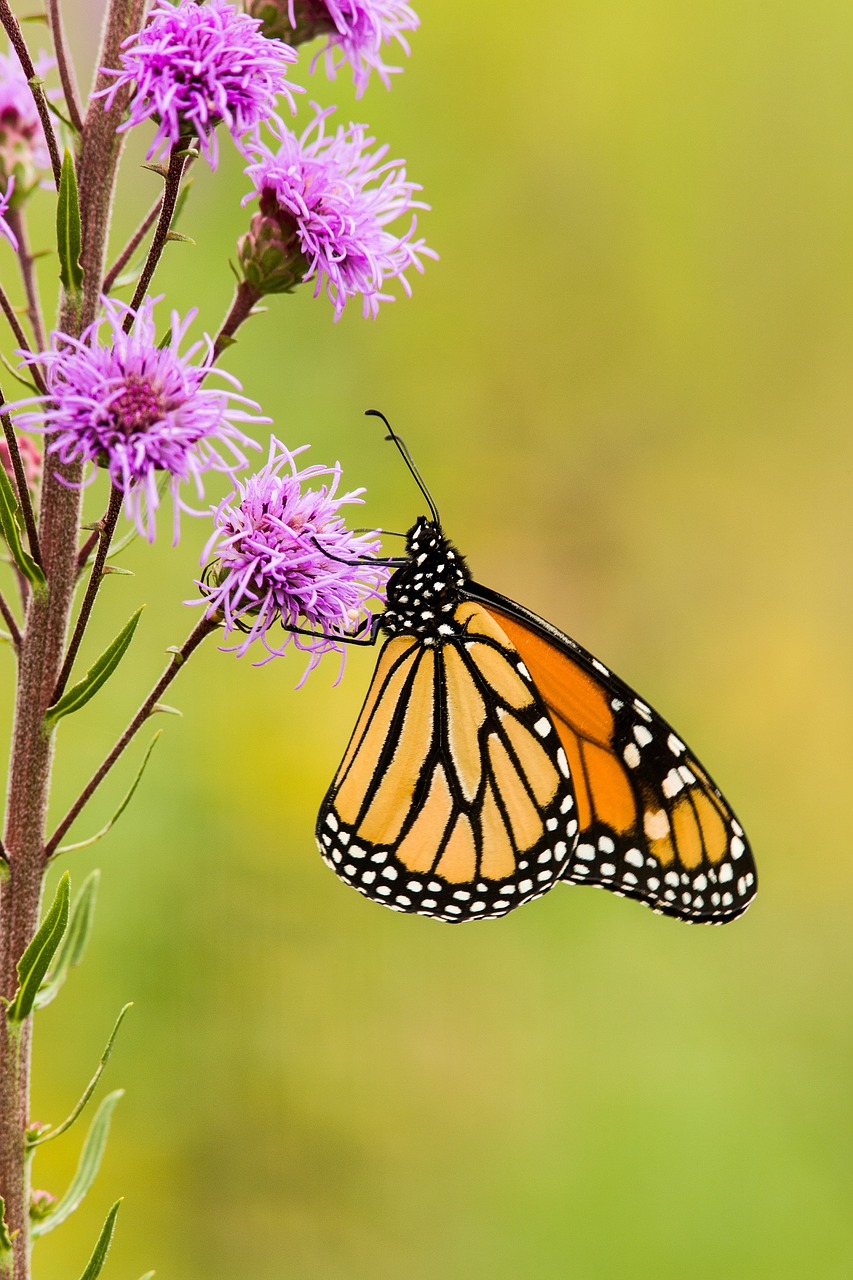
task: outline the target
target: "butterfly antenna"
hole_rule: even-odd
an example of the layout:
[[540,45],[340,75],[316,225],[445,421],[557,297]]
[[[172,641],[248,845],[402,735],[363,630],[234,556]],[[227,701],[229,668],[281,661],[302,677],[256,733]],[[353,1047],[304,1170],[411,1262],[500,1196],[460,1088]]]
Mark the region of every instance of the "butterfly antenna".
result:
[[374,416],[380,419],[384,424],[388,433],[386,438],[394,443],[400,453],[422,494],[426,500],[436,525],[441,525],[440,515],[432,497],[405,443],[394,431],[385,415],[379,411],[374,409],[365,410],[365,416]]

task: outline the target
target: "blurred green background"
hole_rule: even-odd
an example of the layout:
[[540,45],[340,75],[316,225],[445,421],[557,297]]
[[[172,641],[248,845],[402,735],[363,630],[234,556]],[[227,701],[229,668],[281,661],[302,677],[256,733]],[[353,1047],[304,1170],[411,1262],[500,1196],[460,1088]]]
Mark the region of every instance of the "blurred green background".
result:
[[[353,305],[339,325],[310,292],[273,301],[226,359],[290,446],[311,442],[310,461],[342,461],[350,485],[368,485],[367,520],[406,529],[423,506],[402,465],[361,411],[379,405],[405,436],[476,576],[562,625],[658,705],[707,761],[750,832],[762,889],[748,916],[723,930],[689,928],[607,895],[561,888],[504,921],[457,929],[380,910],[337,881],[315,853],[312,822],[366,689],[374,654],[353,652],[339,688],[333,660],[296,693],[298,655],[260,667],[207,647],[169,694],[185,718],[169,720],[136,800],[107,843],[67,860],[76,884],[93,864],[105,872],[91,956],[37,1025],[34,1116],[57,1122],[76,1101],[124,1000],[136,1001],[107,1072],[108,1087],[126,1086],[99,1181],[76,1217],[37,1247],[37,1276],[57,1280],[81,1270],[111,1200],[126,1196],[106,1276],[327,1280],[701,1280],[840,1280],[853,1274],[853,861],[850,846],[850,480],[853,469],[853,9],[839,1],[570,0],[541,10],[499,0],[425,2],[405,74],[355,103],[350,79],[310,81],[310,95],[369,125],[425,188],[424,232],[442,258],[373,324]],[[136,545],[123,560],[138,576],[107,582],[86,657],[144,600],[149,603],[125,678],[64,726],[53,814],[58,818],[196,617],[180,603],[191,596],[205,526],[187,518],[180,547]],[[215,331],[233,289],[227,260],[244,225],[240,166],[228,147],[216,176],[199,167],[183,228],[198,244],[172,246],[157,284]],[[129,151],[113,241],[118,247],[158,189]],[[152,730],[142,736],[76,830],[81,839],[106,820],[131,779]],[[82,1133],[76,1130],[38,1157],[35,1183],[60,1192],[73,1170]],[[87,66],[102,5],[65,0],[74,48]],[[50,200],[45,196],[38,243],[49,243]]]

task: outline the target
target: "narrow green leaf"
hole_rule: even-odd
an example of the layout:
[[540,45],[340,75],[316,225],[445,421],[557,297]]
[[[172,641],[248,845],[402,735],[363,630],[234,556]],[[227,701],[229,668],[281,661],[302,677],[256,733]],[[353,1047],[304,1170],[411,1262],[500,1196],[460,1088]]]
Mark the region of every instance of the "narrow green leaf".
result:
[[119,1099],[123,1096],[124,1090],[116,1090],[105,1097],[94,1117],[82,1149],[76,1172],[67,1190],[50,1214],[32,1224],[31,1233],[33,1237],[40,1237],[65,1221],[77,1208],[89,1190],[97,1174],[107,1141],[112,1112]]
[[195,246],[196,242],[193,238],[184,234],[169,229],[165,237],[165,241],[181,242],[188,243]]
[[39,989],[34,1002],[34,1009],[40,1009],[51,1003],[63,986],[71,968],[77,967],[82,961],[91,931],[100,872],[95,868],[84,881],[71,909],[69,927],[57,952],[49,973]]
[[76,127],[68,117],[53,103],[45,96],[45,102],[48,110],[53,114],[75,134],[79,132]]
[[27,1139],[27,1148],[31,1149],[51,1140],[68,1131],[79,1117],[91,1097],[108,1062],[120,1027],[126,1014],[134,1003],[129,1002],[121,1009],[95,1072],[74,1109],[65,1120],[55,1128],[48,1126],[42,1126]]
[[17,382],[29,389],[36,395],[40,394],[38,389],[34,382],[22,376],[18,371],[2,353],[0,353],[0,359],[8,372],[13,376]]
[[43,572],[23,546],[18,519],[19,506],[11,481],[4,468],[0,466],[0,526],[15,563],[30,583],[35,591],[40,592],[46,588],[46,580]]
[[74,161],[70,150],[66,148],[62,164],[57,209],[57,244],[60,266],[60,280],[67,294],[79,295],[83,281],[83,273],[79,263],[81,244],[81,223],[77,182]]
[[65,692],[58,702],[48,709],[44,717],[44,727],[49,731],[65,715],[78,711],[91,699],[106,682],[118,666],[130,645],[144,606],[135,612],[118,635],[90,668],[83,680],[79,682]]
[[147,749],[132,785],[114,814],[104,827],[87,839],[73,844],[62,846],[56,851],[57,855],[76,851],[94,844],[108,834],[130,802],[140,781],[152,751],[163,731],[158,730]]
[[101,1273],[111,1243],[118,1211],[122,1203],[121,1198],[113,1204],[109,1211],[103,1227],[87,1266],[81,1276],[79,1280],[95,1280]]
[[152,707],[151,714],[159,713],[173,715],[183,718],[183,712],[166,704],[161,703],[157,703]]
[[68,925],[69,911],[70,881],[69,875],[66,871],[59,881],[54,900],[39,928],[17,965],[19,986],[8,1012],[9,1020],[13,1022],[23,1021],[31,1011],[39,988]]
[[109,575],[128,576],[136,576],[134,571],[119,567],[106,564],[102,571],[103,576]]
[[171,228],[174,229],[184,210],[193,184],[192,179],[188,179],[183,185],[178,196],[172,218],[171,224]]
[[0,1196],[0,1258],[5,1253],[11,1253],[13,1246],[12,1240],[5,1217],[5,1202],[2,1196]]
[[150,1270],[143,1275],[139,1280],[153,1280],[153,1277],[155,1277],[156,1273],[154,1270]]

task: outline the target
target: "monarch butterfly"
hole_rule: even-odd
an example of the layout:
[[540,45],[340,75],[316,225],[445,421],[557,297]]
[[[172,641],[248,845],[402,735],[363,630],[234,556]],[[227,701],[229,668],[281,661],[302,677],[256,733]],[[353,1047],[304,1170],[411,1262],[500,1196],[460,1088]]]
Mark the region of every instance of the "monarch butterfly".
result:
[[596,658],[562,632],[524,607],[473,581],[464,559],[444,534],[437,510],[404,444],[380,413],[383,421],[429,505],[431,516],[417,519],[387,586],[387,604],[363,643],[375,643],[379,629],[386,633],[368,694],[336,776],[320,808],[315,835],[324,860],[347,884],[394,910],[455,922],[499,917],[562,882],[602,887],[684,921],[722,924],[742,914],[757,891],[756,868],[743,830],[708,774],[666,721]]

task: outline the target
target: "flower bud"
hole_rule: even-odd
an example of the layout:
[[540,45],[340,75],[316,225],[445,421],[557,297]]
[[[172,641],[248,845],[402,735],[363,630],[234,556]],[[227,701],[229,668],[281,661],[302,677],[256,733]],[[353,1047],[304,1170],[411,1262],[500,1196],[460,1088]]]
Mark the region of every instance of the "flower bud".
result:
[[[294,47],[336,30],[336,26],[328,7],[322,0],[248,0],[247,9],[251,16],[260,20],[262,34],[269,39],[278,39],[287,44]],[[295,19],[295,26],[290,17],[291,8]]]
[[35,1221],[45,1218],[57,1204],[57,1196],[46,1190],[39,1190],[33,1189],[30,1194],[30,1218]]
[[[42,455],[41,451],[33,441],[25,436],[18,436],[18,447],[28,485],[32,487],[37,483],[41,472]],[[5,437],[0,437],[0,464],[10,478],[14,478],[14,468],[11,457],[8,444]]]
[[260,295],[290,292],[304,280],[309,264],[301,250],[295,220],[278,207],[271,193],[264,192],[261,197],[260,210],[252,219],[248,233],[241,238],[238,244],[239,261],[245,279]]

